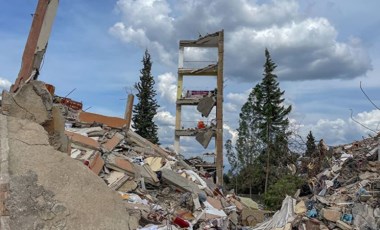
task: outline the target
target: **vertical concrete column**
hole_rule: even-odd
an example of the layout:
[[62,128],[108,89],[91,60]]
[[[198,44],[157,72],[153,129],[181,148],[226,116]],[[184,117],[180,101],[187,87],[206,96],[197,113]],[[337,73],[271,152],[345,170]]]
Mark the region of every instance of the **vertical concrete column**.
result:
[[128,96],[125,112],[124,119],[128,120],[127,121],[126,127],[127,129],[127,131],[130,127],[132,116],[133,106],[134,96],[133,94],[129,94]]
[[30,79],[38,76],[40,67],[44,54],[46,50],[52,26],[56,13],[59,1],[60,0],[39,0],[34,14],[32,23],[28,38],[25,46],[24,51],[22,58],[22,62],[20,71],[16,80],[14,84],[11,88],[11,92],[15,92],[22,84],[30,80]]
[[[177,89],[177,101],[182,98],[183,82],[183,75],[178,72]],[[175,130],[181,129],[181,105],[176,104],[176,113]],[[179,46],[179,53],[178,70],[182,68],[183,68],[184,58],[184,47]],[[174,146],[174,150],[178,153],[180,152],[180,136],[178,136],[175,134]]]
[[216,136],[216,162],[217,184],[219,185],[223,185],[223,70],[224,48],[224,32],[223,30],[219,32],[218,49],[218,64],[217,87],[217,91],[216,114],[216,121],[217,125]]

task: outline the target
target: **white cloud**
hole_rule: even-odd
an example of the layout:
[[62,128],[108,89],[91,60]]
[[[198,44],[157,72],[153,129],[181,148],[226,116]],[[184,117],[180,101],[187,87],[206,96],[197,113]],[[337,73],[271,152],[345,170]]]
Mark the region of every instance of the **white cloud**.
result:
[[226,98],[233,103],[242,105],[243,104],[247,101],[249,93],[250,93],[251,89],[249,89],[244,92],[240,93],[233,93],[231,92],[226,95]]
[[232,128],[228,125],[224,123],[223,126],[224,131],[227,131],[227,133],[229,137],[223,139],[231,139],[231,140],[234,146],[234,144],[235,144],[238,137],[238,132],[234,129]]
[[[380,132],[380,110],[373,110],[369,112],[365,111],[357,114],[354,118],[357,121],[367,127],[378,132]],[[359,127],[362,131],[367,133],[370,132],[370,131],[362,126],[359,126]]]
[[[121,13],[121,21],[116,23],[109,31],[123,41],[128,43],[133,42],[144,48],[152,49],[159,62],[173,67],[176,62],[179,39],[196,39],[199,33],[203,35],[217,31],[224,27],[225,33],[225,74],[236,80],[252,81],[261,78],[262,68],[264,61],[264,47],[269,48],[273,59],[279,67],[277,72],[281,79],[290,80],[329,79],[337,78],[348,79],[364,75],[372,68],[370,59],[367,52],[362,48],[360,39],[352,36],[347,38],[346,42],[337,40],[338,32],[326,18],[306,18],[299,10],[299,4],[293,0],[274,0],[267,3],[260,4],[255,1],[241,0],[232,1],[228,0],[212,0],[208,1],[194,0],[175,2],[163,0],[119,0],[116,7]],[[196,52],[191,55],[196,58],[203,53]]]
[[0,89],[7,89],[7,91],[10,87],[12,83],[8,80],[4,78],[0,77]]
[[157,123],[160,127],[163,126],[174,126],[175,124],[175,116],[173,116],[170,112],[166,111],[158,111],[154,118]]
[[165,73],[163,74],[162,74],[157,77],[158,79],[157,85],[159,94],[161,98],[163,98],[168,101],[168,102],[173,104],[176,102],[177,92],[177,86],[176,84],[177,80],[173,73]]
[[[349,143],[353,140],[357,140],[362,139],[363,136],[374,135],[374,132],[371,131],[358,124],[349,118],[346,119],[339,118],[335,119],[322,119],[318,120],[315,124],[301,124],[299,127],[300,133],[304,138],[310,130],[312,131],[314,136],[318,139],[324,139],[330,145],[336,145]],[[380,129],[379,123],[380,123],[380,110],[373,110],[368,112],[367,111],[359,113],[353,116],[355,120],[369,128],[378,132]]]

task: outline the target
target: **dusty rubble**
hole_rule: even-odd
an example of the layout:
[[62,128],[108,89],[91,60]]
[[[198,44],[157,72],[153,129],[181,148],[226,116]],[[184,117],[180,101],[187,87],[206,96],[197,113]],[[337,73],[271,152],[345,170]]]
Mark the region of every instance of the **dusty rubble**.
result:
[[[346,145],[339,146],[321,151],[319,156],[314,156],[321,159],[314,159],[310,162],[319,162],[323,170],[318,173],[309,182],[309,189],[299,190],[293,197],[287,196],[283,202],[282,207],[272,218],[253,229],[257,230],[270,229],[297,229],[301,230],[326,229],[341,229],[345,230],[358,229],[375,230],[380,228],[380,177],[379,173],[380,165],[380,151],[379,134],[377,137],[369,138]],[[309,170],[315,172],[315,165],[309,163]]]
[[[252,226],[264,220],[266,212],[259,210],[258,204],[248,198],[244,198],[226,193],[214,183],[214,174],[212,165],[197,158],[185,160],[175,152],[164,149],[146,140],[127,127],[128,121],[121,118],[104,116],[99,114],[84,112],[81,104],[70,99],[54,96],[54,88],[39,81],[33,81],[23,86],[16,94],[4,92],[1,110],[3,114],[33,121],[41,125],[47,131],[48,139],[45,144],[50,145],[61,152],[62,157],[67,156],[63,162],[67,160],[80,163],[81,168],[87,168],[88,172],[93,173],[108,186],[110,192],[115,190],[127,212],[125,218],[129,223],[127,228],[134,229],[224,229],[239,228],[243,226]],[[38,102],[34,104],[30,102],[21,104],[25,97]],[[46,172],[43,166],[39,163],[37,171]],[[48,179],[48,183],[54,182],[56,184],[61,182]],[[10,208],[17,209],[17,204],[13,204]],[[86,188],[91,189],[92,185],[87,183]],[[24,164],[33,163],[26,160]]]
[[197,158],[184,160],[177,154],[154,145],[131,130],[125,127],[126,121],[120,118],[108,117],[81,111],[75,111],[66,107],[66,134],[71,140],[71,147],[70,156],[82,162],[91,170],[105,181],[110,188],[118,192],[123,199],[127,208],[133,217],[139,219],[140,229],[167,229],[184,228],[205,229],[218,228],[229,229],[244,225],[253,225],[264,220],[264,212],[258,210],[258,205],[250,199],[242,199],[232,194],[227,196],[213,181],[212,174],[207,169],[208,164]]
[[[66,156],[62,162],[75,161],[83,168],[97,175],[99,180],[106,184],[110,191],[116,191],[122,205],[127,211],[125,215],[131,229],[261,229],[379,229],[380,221],[379,194],[380,194],[379,159],[380,150],[378,137],[370,138],[350,144],[329,149],[325,148],[306,165],[308,172],[303,172],[310,177],[309,185],[296,193],[293,198],[289,196],[284,199],[282,208],[269,219],[270,213],[262,210],[254,200],[227,193],[213,182],[213,168],[199,157],[184,159],[176,153],[155,145],[143,138],[127,127],[128,121],[122,118],[110,117],[82,111],[81,104],[66,98],[50,97],[43,83],[35,81],[26,85],[16,95],[4,93],[1,110],[3,114],[33,121],[42,125],[50,137],[46,142],[61,152],[62,157]],[[38,103],[20,105],[24,97],[34,98]],[[17,204],[10,203],[10,210]],[[48,197],[52,202],[56,202],[52,197]],[[32,162],[25,161],[24,166]],[[69,201],[65,205],[72,205]]]

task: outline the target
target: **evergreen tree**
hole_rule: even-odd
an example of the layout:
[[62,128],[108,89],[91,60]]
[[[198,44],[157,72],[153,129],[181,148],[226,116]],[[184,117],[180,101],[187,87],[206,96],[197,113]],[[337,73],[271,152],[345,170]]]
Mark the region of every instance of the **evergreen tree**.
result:
[[266,192],[269,180],[272,185],[279,179],[285,175],[287,171],[287,164],[294,159],[291,154],[288,148],[288,137],[290,134],[288,131],[289,122],[287,117],[291,110],[291,106],[283,106],[284,99],[282,97],[285,92],[280,90],[277,80],[277,76],[272,73],[276,67],[275,63],[271,59],[269,52],[265,50],[266,61],[264,67],[264,76],[261,82],[252,88],[247,101],[242,107],[239,119],[238,137],[236,143],[234,152],[230,139],[226,144],[227,157],[231,165],[232,169],[237,169],[236,176],[242,181],[238,183],[242,188],[243,192],[257,193]]
[[138,103],[134,107],[133,112],[133,116],[132,120],[133,122],[132,127],[135,129],[136,133],[150,141],[155,144],[159,144],[159,141],[157,131],[158,127],[153,120],[154,116],[157,114],[157,110],[159,106],[155,98],[156,94],[154,87],[155,82],[153,77],[151,74],[151,68],[152,66],[151,57],[147,49],[142,59],[143,67],[140,71],[140,81],[134,85],[135,89],[139,92],[136,95],[138,99]]
[[287,146],[289,133],[287,133],[287,130],[289,123],[287,116],[291,110],[291,106],[285,107],[283,104],[284,100],[283,96],[284,92],[280,90],[276,75],[273,72],[277,66],[275,64],[271,59],[269,51],[266,48],[265,53],[266,61],[264,65],[264,77],[259,85],[258,83],[253,90],[256,98],[253,108],[256,118],[257,116],[256,124],[259,130],[259,136],[266,146],[265,152],[266,156],[266,167],[265,194],[267,192],[270,170],[270,165],[278,166],[286,166],[289,151]]
[[315,143],[315,139],[311,131],[310,131],[307,137],[306,146],[305,156],[310,157],[312,157],[315,153],[317,149],[317,147]]

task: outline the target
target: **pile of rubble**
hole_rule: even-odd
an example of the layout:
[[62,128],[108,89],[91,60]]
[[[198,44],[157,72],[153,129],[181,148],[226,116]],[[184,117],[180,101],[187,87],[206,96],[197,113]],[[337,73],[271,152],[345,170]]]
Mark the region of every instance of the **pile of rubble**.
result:
[[[255,230],[272,229],[297,229],[301,230],[326,229],[341,229],[345,230],[358,229],[364,229],[371,230],[380,229],[380,177],[379,173],[380,165],[380,151],[379,136],[372,138],[368,138],[348,145],[344,145],[332,148],[328,151],[321,151],[320,159],[319,161],[324,169],[309,181],[309,188],[298,191],[293,198],[288,196],[283,202],[282,207],[271,219],[254,228]],[[322,165],[327,164],[327,168]]]
[[186,228],[190,227],[203,229],[218,228],[228,229],[243,225],[254,225],[264,220],[265,211],[259,210],[257,203],[248,198],[240,198],[232,194],[227,196],[213,181],[212,174],[201,167],[198,169],[191,167],[188,163],[195,165],[206,163],[195,158],[184,161],[173,152],[161,148],[151,143],[131,130],[125,127],[126,120],[113,117],[108,117],[81,111],[75,111],[65,106],[66,116],[66,134],[71,141],[71,147],[70,154],[72,158],[82,161],[91,170],[105,181],[109,188],[118,192],[124,201],[131,214],[138,219],[141,229],[165,229]]
[[263,221],[267,213],[260,210],[258,205],[252,199],[240,197],[233,194],[227,194],[214,183],[212,168],[207,162],[194,158],[185,160],[176,153],[162,148],[150,142],[130,129],[128,120],[91,113],[81,110],[82,104],[67,98],[54,97],[54,88],[46,86],[43,82],[33,81],[21,87],[17,93],[9,93],[4,91],[0,110],[3,114],[33,121],[43,126],[49,136],[49,142],[55,149],[67,154],[67,159],[76,160],[82,162],[81,166],[100,177],[110,189],[115,191],[128,211],[129,229],[175,229],[179,228],[198,229],[219,229],[239,228],[243,226],[253,226]]
[[[212,164],[197,158],[193,158],[185,160],[175,152],[163,149],[140,136],[129,128],[129,121],[125,119],[100,115],[83,111],[81,103],[65,98],[50,96],[42,82],[34,81],[24,86],[17,95],[10,96],[4,93],[5,98],[14,98],[3,101],[3,111],[12,114],[18,114],[17,117],[32,119],[43,125],[49,134],[50,144],[60,151],[65,152],[72,158],[82,162],[84,166],[103,179],[109,188],[117,192],[122,199],[130,214],[130,218],[134,218],[139,224],[139,229],[168,229],[185,228],[204,229],[219,228],[223,229],[236,228],[243,226],[253,226],[263,221],[268,213],[259,209],[259,205],[249,198],[238,197],[234,194],[227,194],[214,183],[214,174]],[[18,105],[26,91],[29,98],[33,98],[33,101],[41,101],[39,106],[31,105],[27,103],[20,109]],[[36,107],[40,110],[32,116],[23,110],[27,107]],[[47,88],[50,94],[54,96],[54,89]]]

